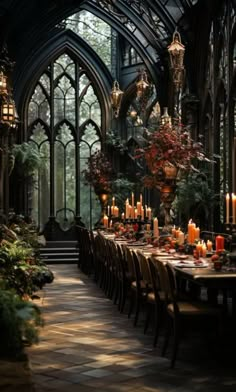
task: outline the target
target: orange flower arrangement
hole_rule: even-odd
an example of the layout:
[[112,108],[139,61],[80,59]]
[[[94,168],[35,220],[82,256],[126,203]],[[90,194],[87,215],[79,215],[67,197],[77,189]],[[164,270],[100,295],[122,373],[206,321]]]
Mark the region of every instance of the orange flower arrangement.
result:
[[159,184],[163,178],[163,168],[166,166],[174,167],[183,172],[188,172],[193,170],[198,171],[194,165],[192,160],[206,161],[211,162],[205,155],[202,144],[193,140],[190,136],[189,131],[184,127],[180,125],[177,126],[166,124],[159,126],[159,129],[151,133],[147,131],[147,145],[143,148],[139,148],[137,158],[144,158],[150,173],[144,177],[144,184],[148,187],[154,187]]

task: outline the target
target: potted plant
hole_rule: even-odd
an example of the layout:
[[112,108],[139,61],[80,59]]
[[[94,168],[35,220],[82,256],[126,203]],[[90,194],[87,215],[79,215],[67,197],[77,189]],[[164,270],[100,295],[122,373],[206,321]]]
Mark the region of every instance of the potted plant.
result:
[[35,256],[34,251],[26,242],[18,240],[11,242],[6,240],[2,240],[0,248],[0,277],[5,281],[5,286],[9,289],[14,289],[21,298],[30,298],[33,294],[39,290],[41,290],[46,283],[51,283],[54,278],[52,271],[46,266],[44,262],[39,259]]
[[12,290],[5,290],[3,282],[1,282],[0,289],[0,389],[4,390],[10,386],[12,391],[20,390],[19,388],[23,387],[25,392],[31,391],[32,384],[31,377],[31,373],[28,358],[25,352],[25,347],[38,342],[38,330],[43,324],[43,322],[39,308],[31,302],[23,300]]
[[37,231],[32,223],[27,223],[22,216],[14,216],[9,220],[10,225],[8,228],[5,224],[0,225],[0,275],[4,278],[6,286],[9,288],[14,288],[19,295],[23,297],[31,297],[37,291],[43,288],[44,284],[53,282],[54,276],[52,272],[40,257]]
[[36,170],[39,169],[42,164],[42,159],[43,157],[37,147],[34,143],[30,143],[24,142],[21,144],[15,144],[12,149],[11,152],[15,158],[15,162],[14,167],[21,180],[28,180],[34,175]]

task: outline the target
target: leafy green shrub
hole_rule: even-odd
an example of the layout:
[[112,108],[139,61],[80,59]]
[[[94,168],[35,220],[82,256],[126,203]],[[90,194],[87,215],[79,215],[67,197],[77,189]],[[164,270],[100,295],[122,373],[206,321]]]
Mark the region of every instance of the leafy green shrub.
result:
[[31,302],[22,300],[14,291],[0,289],[0,356],[8,358],[20,358],[23,354],[25,345],[31,345],[38,342],[38,328],[43,325],[43,322],[39,308]]
[[35,258],[33,249],[28,244],[23,241],[18,241],[10,242],[3,239],[0,249],[0,275],[5,282],[6,287],[9,289],[13,288],[21,297],[30,296],[36,291],[42,288],[46,283],[51,283],[54,278],[53,274],[49,268],[41,261]]

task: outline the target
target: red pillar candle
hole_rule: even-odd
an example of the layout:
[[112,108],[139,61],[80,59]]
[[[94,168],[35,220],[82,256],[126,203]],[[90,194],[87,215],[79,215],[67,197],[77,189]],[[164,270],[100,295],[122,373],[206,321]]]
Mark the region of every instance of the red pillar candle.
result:
[[216,252],[224,250],[224,237],[219,235],[217,236],[216,236],[215,240],[216,248]]

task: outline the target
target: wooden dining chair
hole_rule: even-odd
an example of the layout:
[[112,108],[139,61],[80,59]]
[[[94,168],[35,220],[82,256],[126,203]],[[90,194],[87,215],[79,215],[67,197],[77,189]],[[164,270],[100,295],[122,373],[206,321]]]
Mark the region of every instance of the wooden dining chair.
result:
[[141,278],[143,282],[143,288],[144,286],[147,293],[146,298],[146,308],[145,306],[146,314],[146,318],[144,326],[144,333],[146,333],[150,324],[151,317],[155,306],[155,295],[153,289],[150,270],[148,264],[147,258],[145,256],[142,252],[142,251],[138,250],[137,253],[138,258],[140,266]]
[[152,298],[152,294],[150,295],[148,294],[147,300],[150,304],[154,305],[154,335],[153,346],[155,347],[157,344],[161,325],[163,324],[164,315],[165,297],[165,293],[163,288],[162,288],[157,266],[157,262],[155,258],[151,257],[147,259],[148,266],[150,273],[151,280],[152,286],[152,293],[154,294],[154,298]]
[[126,247],[123,245],[117,244],[117,277],[118,283],[117,298],[114,298],[114,302],[115,304],[117,299],[118,301],[118,310],[122,313],[123,313],[127,299],[130,297],[130,290],[131,282],[135,279],[133,275],[132,277],[132,272],[130,273],[128,269],[126,257],[127,252],[126,251]]
[[174,367],[177,355],[180,339],[180,333],[185,327],[184,321],[190,321],[194,323],[198,320],[206,320],[213,319],[217,320],[217,325],[220,331],[222,323],[222,309],[218,307],[209,305],[208,303],[204,303],[200,301],[183,300],[179,298],[178,291],[178,285],[177,287],[175,272],[172,266],[167,262],[166,264],[160,261],[157,262],[160,278],[162,281],[162,286],[165,290],[166,312],[167,317],[165,338],[162,355],[165,355],[171,333],[172,330],[173,334],[173,345],[171,359],[171,367]]
[[135,276],[135,280],[131,282],[131,292],[132,292],[129,312],[127,317],[130,317],[134,306],[135,308],[134,326],[136,326],[138,322],[141,307],[145,302],[146,304],[147,295],[150,290],[150,288],[147,281],[143,279],[142,272],[141,273],[140,263],[136,252],[134,251],[130,251],[131,256],[132,254],[132,259]]

